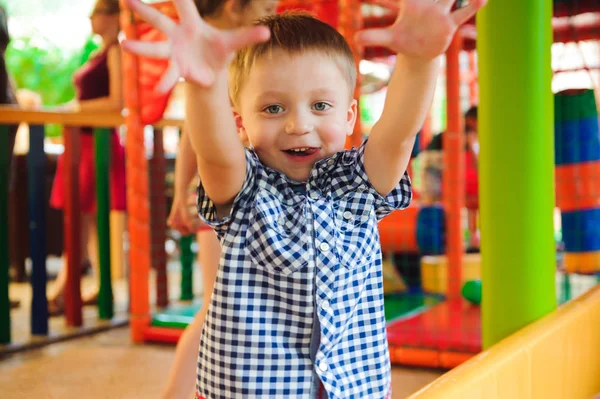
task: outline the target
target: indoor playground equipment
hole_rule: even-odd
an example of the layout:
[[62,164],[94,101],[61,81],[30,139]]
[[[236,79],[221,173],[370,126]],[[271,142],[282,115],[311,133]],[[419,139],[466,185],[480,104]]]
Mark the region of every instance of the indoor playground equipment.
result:
[[[156,308],[151,312],[148,280],[155,256],[148,257],[147,251],[142,251],[151,234],[151,240],[158,243],[164,240],[163,232],[145,231],[144,222],[148,217],[146,205],[129,209],[131,260],[130,282],[131,286],[131,328],[133,340],[137,342],[145,341],[176,342],[201,305],[197,302],[176,304],[167,306],[166,281],[163,272],[157,272]],[[408,275],[414,267],[419,268],[418,253],[441,254],[445,252],[445,240],[462,240],[462,235],[445,234],[444,213],[439,205],[423,206],[416,204],[405,211],[392,214],[380,227],[383,248],[386,253],[402,253],[400,264],[408,262]],[[129,139],[141,125],[138,119],[150,124],[161,116],[166,106],[166,97],[157,102],[147,101],[144,93],[149,92],[153,84],[166,66],[164,62],[139,58],[126,53],[125,62],[128,98],[127,107],[131,110],[127,119]],[[348,38],[352,38],[361,24],[361,14],[356,12],[363,3],[357,0],[349,1],[327,0],[318,2],[295,0],[280,2],[280,11],[291,9],[309,11],[336,27]],[[389,295],[386,299],[386,317],[395,325],[417,314],[416,322],[421,323],[420,318],[424,310],[439,303],[442,297],[439,290],[424,294],[419,290],[399,295]],[[148,40],[159,40],[162,34],[124,10],[124,31],[128,37],[136,37]],[[141,163],[141,156],[133,154],[134,148],[127,145],[127,155],[135,174],[141,172],[146,166]],[[147,199],[145,181],[137,179],[134,186],[129,186],[133,197]],[[383,26],[393,8],[380,17],[366,16],[364,24]],[[175,19],[176,13],[170,2],[159,2],[152,5]],[[460,203],[447,212],[449,221],[460,224]],[[349,146],[358,145],[363,135],[358,122],[357,130],[348,141]],[[368,49],[363,52],[369,57],[377,58],[386,56],[382,49]],[[395,354],[404,353],[410,358],[405,363],[414,365],[414,350],[395,350]],[[190,258],[186,257],[185,268],[187,276],[191,274]],[[460,124],[460,110],[456,101],[456,117],[453,123]],[[187,251],[189,237],[181,245],[182,251]],[[460,148],[461,135],[457,134],[453,139]],[[421,139],[429,137],[426,126],[421,135]],[[396,355],[393,360],[404,363],[403,356]],[[397,335],[391,334],[390,342],[393,346]],[[453,288],[460,298],[460,285]],[[433,268],[438,273],[443,273],[444,267]],[[448,261],[456,263],[457,253]],[[158,170],[152,179],[160,179]],[[460,192],[449,188],[455,186],[448,184],[448,191]],[[403,341],[403,335],[399,334],[398,342]],[[411,334],[413,340],[418,338],[418,334]],[[182,294],[181,299],[191,297]],[[153,110],[144,112],[144,107]],[[385,264],[390,267],[389,259]],[[432,281],[439,277],[435,274]],[[432,313],[432,317],[439,317]]]
[[565,247],[564,265],[567,272],[594,273],[600,271],[600,191],[597,186],[600,169],[600,137],[596,102],[593,90],[582,89],[561,91],[555,95],[555,153],[556,175],[556,195],[557,207],[561,209],[562,229],[562,236]]
[[[447,125],[444,142],[443,203],[429,204],[417,200],[407,211],[393,213],[379,225],[386,266],[395,263],[406,283],[385,301],[392,362],[408,365],[450,368],[467,362],[418,394],[414,398],[447,398],[524,397],[525,389],[541,398],[577,398],[600,391],[599,320],[600,300],[598,288],[556,310],[555,280],[556,262],[551,214],[555,204],[553,130],[560,122],[561,140],[570,143],[592,134],[587,119],[598,119],[588,100],[560,98],[574,95],[559,94],[556,101],[570,102],[553,118],[552,96],[548,88],[551,80],[550,57],[542,50],[552,43],[551,8],[547,3],[507,0],[488,4],[478,18],[477,44],[471,34],[457,35],[446,57]],[[145,127],[161,120],[169,96],[154,97],[152,87],[167,66],[163,63],[124,54],[124,64],[128,114],[125,119],[127,130],[128,215],[130,280],[130,326],[133,341],[175,342],[200,306],[196,303],[169,306],[166,278],[164,208],[164,162],[148,158],[143,144]],[[461,155],[464,142],[460,101],[461,74],[459,60],[461,51],[473,51],[476,45],[480,68],[481,215],[483,256],[464,253],[462,226],[464,159]],[[302,8],[316,13],[350,38],[359,27],[384,26],[394,21],[396,10],[393,6],[377,8],[375,13],[365,3],[392,4],[380,1],[338,0],[310,1],[282,1],[281,9]],[[578,158],[569,154],[556,162],[557,179],[556,186],[557,203],[563,212],[582,212],[594,207],[585,198],[593,198],[592,170],[599,157]],[[30,158],[32,171],[39,166],[40,134],[35,125],[57,121],[69,125],[92,124],[90,117],[34,113],[28,117],[2,112],[2,124],[27,121],[34,125]],[[555,23],[554,41],[598,40],[600,26]],[[159,41],[162,35],[124,9],[121,24],[127,37]],[[600,1],[556,1],[555,16],[565,16],[582,10],[600,12]],[[567,255],[595,257],[594,239],[567,246]],[[0,244],[6,242],[7,232],[1,228],[6,220],[5,179],[0,179]],[[193,261],[188,236],[181,242],[183,271],[189,277]],[[590,176],[582,195],[558,181],[563,174],[582,183],[582,177]],[[44,312],[41,280],[35,279],[33,312]],[[367,48],[361,53],[364,59],[383,60],[390,55],[385,49]],[[67,322],[77,326],[78,295],[70,294],[74,302],[67,306]],[[76,188],[69,194],[74,205],[67,206],[67,225],[74,225],[77,217]],[[567,270],[575,272],[599,272],[600,262],[583,271],[581,261],[567,262]],[[100,115],[98,126],[119,126],[124,119],[111,115]],[[79,260],[77,237],[67,238],[70,259]],[[177,18],[171,3],[167,1],[152,4],[166,14]],[[162,138],[160,129],[154,129],[154,152],[161,158]],[[77,286],[79,269],[69,264],[69,288]],[[153,269],[156,275],[156,303],[152,305],[149,281]],[[30,230],[36,232],[44,216],[31,212]],[[66,151],[77,151],[76,136],[67,134]],[[40,252],[34,260],[34,274],[44,274]],[[419,144],[424,148],[431,133],[425,125]],[[8,284],[0,279],[1,301],[8,297]],[[191,287],[185,286],[180,297],[187,301],[193,297]],[[547,315],[493,348],[489,348],[511,334]],[[32,245],[42,245],[44,236],[33,234]],[[0,247],[0,269],[4,276],[5,252]],[[562,223],[565,243],[570,230],[568,221]],[[574,102],[584,102],[583,110],[571,111]],[[0,153],[0,174],[7,162]],[[361,136],[356,134],[348,144],[356,145]],[[471,80],[469,90],[473,103],[475,91]],[[0,149],[6,134],[0,129]],[[573,125],[585,129],[573,133]],[[2,326],[7,318],[2,307]],[[582,229],[575,223],[575,234]],[[513,63],[497,62],[509,58]],[[35,177],[29,185],[34,191]],[[39,194],[30,197],[39,202]]]
[[[418,253],[427,255],[420,258],[416,266],[420,269],[420,295],[427,298],[437,294],[437,301],[421,308],[409,316],[388,321],[388,337],[392,362],[406,365],[449,368],[456,366],[481,350],[481,321],[479,308],[464,302],[461,292],[463,284],[480,277],[480,254],[464,254],[462,210],[464,206],[464,139],[460,95],[461,75],[459,59],[461,51],[471,48],[469,41],[457,34],[446,56],[446,98],[447,128],[444,134],[442,187],[443,199],[441,204],[416,204],[421,207],[415,228]],[[382,243],[396,238],[395,230],[405,225],[406,212],[396,212],[379,224]],[[383,246],[384,254],[390,249]]]
[[[476,47],[472,36],[459,36],[454,41],[446,59],[446,78],[448,126],[444,142],[444,158],[445,172],[443,176],[444,199],[442,204],[425,204],[417,201],[406,211],[394,213],[380,224],[381,241],[388,265],[392,261],[406,279],[411,269],[418,269],[418,278],[408,280],[404,291],[386,296],[386,311],[392,360],[398,364],[451,368],[480,352],[482,348],[482,321],[479,303],[485,290],[496,290],[495,286],[487,287],[481,284],[482,262],[480,254],[464,254],[462,224],[464,160],[460,153],[464,143],[461,108],[459,101],[461,78],[459,59],[461,50],[472,51]],[[175,342],[200,306],[198,302],[169,306],[158,306],[154,312],[150,311],[148,290],[149,260],[143,261],[132,255],[131,281],[132,285],[132,336],[135,341]],[[338,2],[333,0],[320,2],[289,1],[282,4],[282,9],[300,8],[317,13],[327,10],[327,22],[339,24],[340,31],[351,33],[360,25],[361,13],[351,12],[359,8],[360,2]],[[160,75],[161,67],[156,61],[137,59],[131,58],[128,65],[137,65],[141,74],[146,74],[142,81],[151,86],[152,78]],[[363,18],[363,26],[382,26],[394,20],[394,8],[378,16],[368,15]],[[126,17],[134,23],[125,30],[130,34],[159,35],[141,21]],[[382,49],[366,48],[363,54],[365,58],[382,59],[389,55]],[[169,2],[154,4],[175,18]],[[132,231],[131,242],[141,249],[144,240]],[[514,263],[512,250],[498,256],[506,263]],[[518,256],[527,257],[525,248],[518,244]],[[425,130],[421,140],[423,148],[430,133]],[[513,320],[530,319],[529,311]],[[514,213],[522,215],[523,210],[515,205]],[[476,93],[470,80],[470,94]],[[532,303],[544,303],[546,296]],[[135,256],[146,256],[140,250]],[[512,298],[508,303],[513,303],[519,299]],[[486,322],[495,326],[494,320]],[[565,40],[569,37],[558,35]]]
[[[164,262],[156,262],[156,254],[149,256],[148,241],[156,242],[155,248],[159,252],[158,243],[164,242],[164,232],[153,229],[147,230],[147,221],[150,217],[147,191],[149,183],[144,176],[137,176],[147,168],[143,157],[139,154],[140,150],[128,144],[140,141],[140,137],[136,137],[144,124],[153,122],[161,117],[167,104],[168,96],[153,99],[146,95],[151,92],[154,83],[167,66],[162,61],[144,59],[125,53],[127,106],[130,111],[127,118],[128,142],[126,147],[128,159],[128,177],[136,174],[136,180],[129,185],[131,202],[127,205],[136,204],[129,208],[130,244],[131,323],[132,339],[137,342],[145,341],[176,342],[179,338],[183,329],[193,318],[201,304],[196,302],[167,306],[166,276],[162,270]],[[285,1],[280,3],[280,11],[288,9],[300,9],[312,12],[327,22],[337,27],[349,40],[352,46],[352,39],[360,23],[360,16],[356,11],[362,2],[355,0],[340,1],[336,0],[316,1]],[[123,10],[123,28],[128,37],[144,38],[146,40],[160,40],[161,34],[129,11]],[[423,306],[420,301],[391,301],[386,309],[391,318]],[[190,238],[186,237],[181,243],[183,271],[186,276],[191,276],[191,263],[193,259],[189,249]],[[157,271],[156,309],[151,313],[148,279],[150,274],[150,269],[158,267],[162,269]],[[171,1],[152,3],[157,9],[173,18],[177,16]],[[348,142],[348,146],[359,145],[362,133],[358,129],[356,134],[351,136]],[[188,286],[180,297],[183,301],[191,299],[191,287]],[[157,168],[152,176],[152,180],[159,180],[161,171]],[[151,195],[152,201],[160,200],[157,196]],[[155,134],[155,142],[160,139]],[[189,277],[184,280],[192,281]]]
[[[60,123],[65,125],[65,161],[70,167],[66,169],[66,202],[64,212],[64,230],[68,259],[68,274],[65,292],[65,315],[67,327],[79,327],[83,325],[80,290],[81,262],[79,223],[79,204],[76,154],[79,149],[79,132],[71,130],[73,126],[96,126],[95,134],[96,150],[98,235],[99,243],[100,269],[99,318],[109,320],[113,317],[113,302],[111,289],[108,172],[109,161],[105,154],[109,154],[110,138],[108,127],[119,125],[122,121],[119,115],[98,113],[94,115],[76,114],[71,115],[54,112],[42,112],[24,111],[6,108],[2,110],[0,121],[0,148],[8,148],[8,125],[23,122],[30,123],[30,147],[27,159],[28,179],[29,243],[32,263],[31,278],[32,291],[31,314],[31,335],[48,336],[49,331],[46,295],[46,243],[48,231],[46,224],[45,209],[44,181],[46,156],[44,152],[44,123]],[[0,279],[0,311],[1,315],[0,330],[0,343],[9,345],[12,341],[11,332],[10,306],[8,299],[8,271],[10,263],[8,255],[9,243],[11,239],[8,233],[8,173],[9,168],[7,151],[2,151],[0,157],[0,265],[2,271]]]
[[[421,205],[417,202],[406,211],[394,213],[379,225],[383,249],[386,254],[401,254],[390,257],[405,277],[420,268],[420,253],[435,255],[447,253],[447,257],[434,257],[422,266],[426,277],[424,287],[428,292],[413,283],[419,284],[420,278],[408,281],[407,291],[386,296],[386,316],[390,324],[389,337],[394,362],[415,365],[441,366],[438,359],[444,350],[458,348],[464,352],[451,353],[443,359],[452,359],[442,364],[451,367],[479,350],[479,311],[473,307],[464,311],[465,319],[460,330],[452,327],[456,322],[455,307],[443,298],[450,289],[457,301],[461,300],[461,284],[456,284],[457,269],[462,267],[461,195],[460,168],[446,174],[445,191],[449,193],[445,211],[439,204]],[[152,312],[149,304],[148,283],[150,261],[141,250],[133,252],[133,247],[141,249],[148,238],[139,229],[131,230],[131,319],[132,337],[136,342],[145,341],[176,342],[201,305],[197,302],[165,306],[165,302],[157,301],[156,309]],[[360,1],[287,1],[280,4],[281,9],[303,9],[311,12],[337,27],[348,37],[352,37],[361,24]],[[135,81],[145,82],[138,89],[142,91],[151,86],[165,66],[154,60],[138,59],[128,53],[126,63],[131,97],[128,101],[128,108],[143,107],[144,95],[136,95]],[[125,20],[133,22],[125,27],[126,35],[158,40],[161,34],[134,17],[125,16]],[[447,70],[457,76],[448,79],[448,89],[455,92],[448,99],[458,99],[459,76],[458,65],[459,46],[467,46],[461,41],[456,41],[453,55],[456,66]],[[457,165],[463,143],[462,135],[449,133],[447,143],[449,154],[458,154],[447,158],[449,164]],[[452,111],[450,121],[456,133],[462,131],[460,107],[457,100],[448,102]],[[393,8],[380,17],[364,16],[364,26],[383,26],[394,12]],[[365,57],[380,58],[387,56],[383,49],[368,49],[364,51]],[[175,18],[175,13],[169,2],[153,4],[163,12]],[[157,297],[165,298],[166,282],[157,279]],[[130,214],[130,226],[134,224],[142,226],[143,215]],[[135,130],[136,112],[129,112],[128,129]],[[362,131],[351,137],[348,145],[358,145]],[[148,101],[147,106],[157,110],[164,109],[166,102],[162,100],[157,106]],[[138,180],[132,194],[136,196],[144,190]],[[424,146],[429,133],[426,126],[421,136]],[[446,325],[432,324],[431,320],[446,320]],[[154,112],[146,121],[161,117],[159,112]],[[138,207],[129,211],[139,214],[144,207]],[[479,274],[465,273],[468,278],[478,278]],[[478,263],[478,255],[472,255],[470,262]],[[423,333],[424,326],[430,326],[431,331]],[[470,334],[465,334],[465,325],[469,326]],[[162,240],[152,231],[157,243]],[[135,167],[137,171],[143,170],[143,164]],[[466,344],[461,342],[465,337],[469,340]],[[458,314],[463,315],[461,305]],[[470,267],[475,273],[478,268]],[[390,266],[390,258],[385,265]]]
[[[550,48],[552,41],[552,3],[508,0],[501,2],[490,2],[477,18],[481,98],[479,124],[481,148],[480,174],[481,178],[480,202],[482,224],[485,230],[482,235],[482,314],[483,352],[440,378],[414,395],[410,399],[526,398],[590,399],[600,392],[600,330],[600,286],[556,310],[555,281],[556,264],[551,215],[553,206],[554,135],[553,100],[551,90]],[[600,2],[561,1],[556,3],[555,14],[561,11],[563,16],[583,10],[600,12]],[[557,196],[561,195],[562,183],[556,182]],[[498,63],[499,59],[510,59],[511,63]],[[556,118],[557,123],[565,120],[564,115]],[[511,25],[504,24],[508,17]]]
[[[90,113],[66,113],[50,111],[26,111],[4,106],[0,114],[0,148],[8,148],[8,125],[24,122],[29,124],[29,152],[27,158],[27,168],[29,244],[32,264],[30,280],[32,289],[32,296],[30,316],[30,335],[37,339],[15,339],[11,334],[11,322],[8,289],[10,260],[8,251],[12,238],[9,234],[8,183],[9,164],[6,151],[0,153],[0,271],[0,342],[3,351],[10,351],[60,340],[66,336],[83,334],[125,324],[127,319],[114,318],[114,309],[111,272],[111,242],[123,246],[123,241],[110,236],[109,188],[108,179],[109,162],[110,128],[124,125],[124,119],[120,114],[98,112]],[[65,291],[65,323],[68,328],[64,334],[49,330],[46,290],[47,281],[46,264],[48,234],[54,234],[46,223],[45,182],[46,155],[44,151],[44,127],[46,123],[64,124],[64,152],[66,163],[66,202],[64,212],[64,233],[67,258],[67,281]],[[78,190],[78,155],[80,144],[77,126],[95,126],[95,150],[99,255],[100,265],[98,311],[99,323],[84,325],[80,287],[82,255],[80,249],[80,208]],[[155,125],[156,131],[165,125],[178,126],[182,122],[159,120]]]
[[[0,339],[1,349],[9,351],[55,341],[70,335],[76,335],[127,323],[126,319],[115,319],[111,275],[111,245],[123,246],[122,240],[111,236],[110,230],[109,189],[109,167],[110,129],[124,125],[126,120],[118,113],[97,112],[89,113],[67,113],[51,111],[29,111],[11,107],[2,107],[0,114],[0,148],[8,149],[8,131],[10,124],[29,123],[29,152],[27,158],[27,167],[29,246],[32,264],[30,280],[32,288],[30,334],[38,338],[15,341],[11,334],[11,325],[9,291],[9,244],[12,238],[9,234],[8,210],[9,160],[7,151],[0,151]],[[182,121],[177,120],[165,121],[162,117],[167,98],[154,96],[152,86],[140,84],[140,89],[135,82],[136,95],[143,96],[143,107],[130,107],[127,136],[128,160],[128,183],[130,192],[141,185],[142,189],[135,195],[129,194],[129,231],[139,240],[140,234],[152,230],[156,238],[146,246],[148,258],[153,259],[157,275],[158,303],[166,303],[165,274],[164,238],[166,213],[164,194],[164,159],[161,130],[165,126],[181,127]],[[44,150],[45,124],[59,124],[64,126],[65,181],[64,238],[67,261],[67,279],[65,291],[65,321],[68,328],[64,334],[49,331],[47,299],[46,246],[48,234],[54,234],[46,223],[45,182],[46,155]],[[99,279],[98,318],[101,322],[84,326],[80,287],[82,258],[80,240],[80,211],[78,183],[78,156],[80,149],[78,126],[94,126],[96,181],[100,274]],[[155,143],[153,155],[148,159],[144,145],[143,129],[153,129]],[[134,254],[139,253],[140,245],[134,240],[131,250]],[[153,196],[143,188],[150,180],[152,184]],[[140,212],[148,217],[139,223]],[[149,178],[148,172],[157,174],[159,178]],[[131,65],[125,75],[132,76]]]
[[[447,256],[423,256],[420,262],[421,288],[425,294],[443,294],[443,301],[427,308],[422,308],[422,313],[390,322],[388,327],[392,358],[399,363],[424,366],[453,367],[482,349],[481,329],[482,325],[480,306],[483,288],[481,282],[481,258],[479,254],[464,254],[456,249],[460,241],[451,246],[448,242],[454,228],[454,237],[459,237],[459,225],[443,219],[451,215],[462,194],[460,185],[462,173],[456,166],[464,167],[457,157],[451,162],[450,143],[444,143],[444,176],[448,171],[455,173],[453,177],[444,177],[444,192],[447,188],[458,189],[444,194],[444,204],[436,209],[429,206],[421,208],[427,211],[424,218],[407,212],[398,212],[379,224],[384,250],[408,224],[417,223],[417,247],[423,254],[441,249]],[[598,273],[600,262],[597,256],[600,233],[595,215],[598,204],[596,165],[598,157],[598,119],[593,90],[569,91],[556,95],[556,185],[557,205],[562,211],[562,236],[566,249],[564,260],[566,273]],[[452,76],[459,80],[458,63],[451,50],[447,56],[448,119],[452,120],[452,100],[458,98]],[[554,37],[556,42],[567,42],[579,40],[579,33],[566,34],[566,25],[556,24]],[[563,274],[558,296],[561,303],[571,299],[570,274]],[[555,15],[564,15],[574,8],[580,10],[574,3],[561,2],[555,9]],[[586,25],[576,26],[575,32],[589,32]],[[472,48],[468,39],[462,48],[468,51]],[[461,118],[455,107],[454,118]],[[511,256],[509,250],[503,257]],[[410,357],[406,353],[416,354]]]
[[[149,286],[150,270],[155,270],[156,308],[165,308],[169,302],[165,249],[166,231],[165,170],[162,131],[154,130],[153,147],[156,161],[152,164],[148,162],[144,147],[138,144],[144,142],[145,126],[153,123],[161,118],[167,106],[169,95],[158,95],[154,90],[154,85],[165,70],[166,64],[155,60],[141,59],[128,53],[123,53],[125,100],[128,113],[125,119],[128,134],[126,144],[128,195],[128,224],[130,248],[129,258],[130,262],[129,284],[130,288],[130,323],[133,342],[141,342],[159,337],[158,340],[165,335],[162,329],[151,325],[151,316]],[[121,25],[126,37],[148,40],[159,40],[163,37],[161,32],[152,28],[148,23],[138,20],[126,6],[122,1]],[[177,19],[176,11],[171,2],[159,2],[152,5],[172,18]],[[189,274],[191,264],[186,260],[184,271]]]

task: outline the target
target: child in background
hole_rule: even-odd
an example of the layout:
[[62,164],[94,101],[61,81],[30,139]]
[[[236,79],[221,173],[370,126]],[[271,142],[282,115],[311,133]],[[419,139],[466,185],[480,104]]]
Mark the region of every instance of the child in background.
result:
[[[464,176],[465,188],[465,206],[467,210],[469,237],[467,252],[478,252],[480,241],[477,220],[479,203],[478,182],[478,131],[477,106],[471,106],[464,115],[465,121],[465,172]],[[434,136],[424,152],[420,153],[421,164],[424,171],[423,186],[423,203],[430,204],[443,201],[442,186],[443,152],[443,132]]]
[[[186,81],[186,112],[190,139],[196,154],[200,179],[198,205],[201,217],[216,230],[222,245],[221,260],[200,343],[196,397],[208,399],[266,397],[350,399],[391,397],[391,374],[384,313],[381,253],[376,222],[396,209],[407,208],[411,199],[410,181],[405,172],[416,135],[429,109],[440,67],[439,56],[444,53],[459,25],[473,16],[484,0],[475,1],[452,12],[453,1],[403,0],[397,20],[390,28],[361,31],[356,40],[363,45],[388,47],[397,53],[397,67],[391,79],[383,114],[361,147],[343,151],[346,136],[353,133],[358,103],[352,98],[356,77],[354,57],[344,38],[332,27],[304,14],[288,14],[266,18],[254,27],[228,31],[212,28],[199,17],[191,0],[174,0],[181,19],[180,25],[138,0],[128,0],[129,7],[170,37],[167,43],[123,42],[125,49],[141,55],[172,59],[171,65],[156,90],[168,91],[182,76]],[[236,114],[231,114],[230,99]]]

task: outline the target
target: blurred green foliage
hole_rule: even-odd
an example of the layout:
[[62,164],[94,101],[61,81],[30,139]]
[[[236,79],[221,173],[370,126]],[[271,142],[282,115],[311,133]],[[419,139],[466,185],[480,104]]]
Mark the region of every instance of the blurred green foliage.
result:
[[[73,83],[73,75],[78,68],[85,63],[93,52],[99,47],[91,36],[87,39],[82,49],[78,51],[66,51],[42,37],[30,37],[13,38],[5,54],[8,71],[13,78],[18,88],[26,88],[41,94],[44,106],[52,106],[62,104],[74,98],[75,90]],[[48,136],[56,136],[61,134],[61,127],[56,125],[46,125],[46,132]]]

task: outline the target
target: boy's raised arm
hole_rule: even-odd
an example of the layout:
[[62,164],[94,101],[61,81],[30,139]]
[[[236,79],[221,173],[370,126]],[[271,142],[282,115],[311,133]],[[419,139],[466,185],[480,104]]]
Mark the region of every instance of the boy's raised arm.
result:
[[243,147],[238,137],[228,95],[227,74],[227,66],[235,51],[252,44],[267,40],[270,32],[264,27],[250,27],[227,31],[218,30],[202,20],[192,0],[173,0],[180,18],[179,24],[149,5],[143,3],[139,0],[127,0],[128,6],[141,17],[156,28],[166,34],[168,41],[158,43],[126,40],[122,43],[123,49],[142,56],[157,58],[170,59],[170,66],[155,89],[167,93],[182,76],[186,81],[186,121],[190,139],[198,159],[198,170],[206,193],[217,206],[230,204],[241,188],[245,177],[245,156]]
[[242,187],[246,173],[246,163],[244,149],[238,136],[228,95],[227,84],[227,73],[217,77],[213,87],[206,88],[190,83],[186,83],[185,91],[186,101],[186,124],[192,146],[196,154],[198,171],[204,189],[209,197],[217,206],[231,204]]
[[390,27],[385,29],[372,29],[358,33],[357,40],[361,45],[370,45],[385,46],[397,53],[396,66],[389,84],[382,116],[372,129],[365,151],[365,169],[371,183],[380,194],[385,196],[398,184],[407,167],[414,144],[415,138],[424,121],[432,100],[439,71],[440,57],[447,49],[459,26],[473,16],[477,10],[485,4],[486,0],[471,0],[467,6],[451,11],[454,0],[401,0],[397,21]]

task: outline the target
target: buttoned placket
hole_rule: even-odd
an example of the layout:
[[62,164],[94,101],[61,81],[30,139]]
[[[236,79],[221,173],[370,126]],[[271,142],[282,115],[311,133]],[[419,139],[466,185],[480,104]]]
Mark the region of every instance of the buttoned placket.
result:
[[[334,295],[334,280],[330,281],[331,286],[324,282],[329,280],[322,275],[335,273],[338,266],[335,245],[335,223],[329,223],[325,229],[318,223],[319,215],[326,220],[331,219],[333,212],[328,192],[325,187],[321,187],[324,180],[324,174],[329,173],[334,168],[337,158],[333,157],[314,166],[306,186],[309,207],[311,216],[307,222],[308,227],[307,236],[312,237],[311,248],[311,258],[315,261],[310,265],[314,267],[315,307],[315,316],[318,318],[321,339],[325,342],[320,342],[314,361],[314,372],[324,380],[331,379],[332,366],[328,360],[328,352],[321,350],[330,345],[334,331],[332,331],[334,306],[332,302]],[[355,216],[350,213],[342,216],[347,220],[351,220]],[[329,334],[325,334],[323,323],[329,326]]]
[[[313,258],[315,262],[315,298],[316,314],[320,315],[321,319],[331,320],[333,313],[333,306],[330,299],[334,297],[332,291],[335,287],[327,285],[320,276],[320,274],[330,272],[335,265],[335,243],[331,241],[335,235],[335,231],[327,231],[317,224],[317,216],[322,212],[330,213],[327,194],[311,181],[307,185],[307,191],[311,212],[313,216],[310,224],[313,231],[314,243],[314,247]],[[331,365],[328,363],[327,354],[322,351],[323,345],[322,341],[320,347],[317,352],[315,362],[315,370],[322,378],[326,378],[331,369]],[[334,164],[334,160],[330,159],[324,166],[330,167]],[[321,337],[323,337],[323,323],[320,323],[321,331]],[[333,229],[333,223],[327,229]],[[325,337],[328,342],[330,337]],[[330,320],[328,324],[333,324]]]

